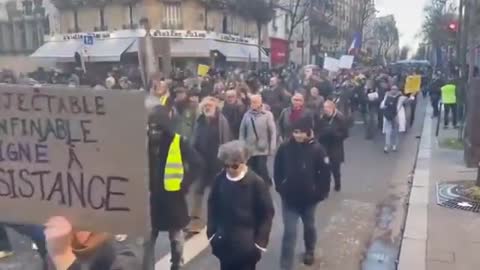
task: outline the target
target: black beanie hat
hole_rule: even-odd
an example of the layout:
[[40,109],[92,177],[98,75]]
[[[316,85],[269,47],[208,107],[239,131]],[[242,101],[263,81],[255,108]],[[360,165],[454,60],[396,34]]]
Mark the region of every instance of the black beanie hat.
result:
[[310,133],[310,132],[313,128],[313,121],[311,117],[303,117],[299,119],[292,124],[292,131],[297,130],[299,130],[306,133]]
[[160,105],[158,105],[154,107],[149,115],[148,120],[149,124],[154,124],[163,129],[166,131],[170,131],[172,126],[172,122],[169,115],[170,111],[168,107]]

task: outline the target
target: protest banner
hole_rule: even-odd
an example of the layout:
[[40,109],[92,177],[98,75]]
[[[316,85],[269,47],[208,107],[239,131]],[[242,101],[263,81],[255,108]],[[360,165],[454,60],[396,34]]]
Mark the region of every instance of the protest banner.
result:
[[420,75],[411,75],[406,78],[405,87],[405,93],[408,94],[414,94],[418,93],[421,89],[421,81],[422,79]]
[[338,59],[330,57],[325,57],[324,61],[324,65],[323,68],[329,71],[334,72],[338,71],[339,69],[339,64],[340,64]]
[[50,216],[64,216],[71,221],[75,229],[138,236],[145,236],[149,229],[149,208],[147,175],[148,169],[146,142],[146,131],[147,119],[144,104],[144,94],[138,91],[96,91],[89,89],[71,89],[51,87],[35,88],[24,86],[0,85],[0,221],[9,223],[32,224],[44,224]]
[[205,76],[208,74],[210,67],[206,65],[200,64],[199,64],[197,68],[197,72],[198,76],[204,77]]
[[354,56],[352,55],[344,55],[340,58],[339,63],[339,68],[342,69],[351,69],[353,65],[354,60]]

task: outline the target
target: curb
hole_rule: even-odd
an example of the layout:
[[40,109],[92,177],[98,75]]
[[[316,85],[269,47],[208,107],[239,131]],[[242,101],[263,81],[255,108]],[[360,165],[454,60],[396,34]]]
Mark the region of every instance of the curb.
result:
[[432,112],[430,107],[428,107],[425,116],[423,129],[416,162],[416,166],[414,173],[413,181],[410,194],[405,227],[403,235],[398,267],[397,270],[426,270],[427,242],[428,233],[427,231],[428,219],[428,210],[430,186],[430,164],[432,145],[432,120],[430,116]]

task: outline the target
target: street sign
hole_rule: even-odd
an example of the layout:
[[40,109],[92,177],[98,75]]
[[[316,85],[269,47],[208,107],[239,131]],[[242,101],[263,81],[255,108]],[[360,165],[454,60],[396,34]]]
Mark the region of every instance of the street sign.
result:
[[89,35],[84,35],[83,38],[83,44],[86,46],[93,46],[94,44],[94,42],[95,38],[93,34],[87,34]]

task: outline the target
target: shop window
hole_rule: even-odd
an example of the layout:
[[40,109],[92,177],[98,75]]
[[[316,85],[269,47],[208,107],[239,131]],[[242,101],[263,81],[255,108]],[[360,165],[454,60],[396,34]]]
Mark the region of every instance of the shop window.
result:
[[181,7],[182,7],[180,2],[178,2],[173,3],[164,3],[165,7],[165,27],[167,28],[176,29],[183,28],[182,25],[182,16]]

